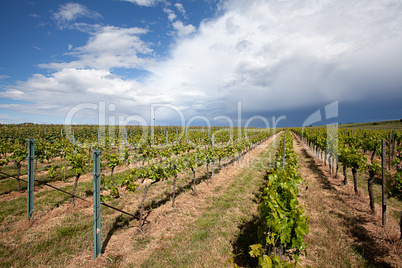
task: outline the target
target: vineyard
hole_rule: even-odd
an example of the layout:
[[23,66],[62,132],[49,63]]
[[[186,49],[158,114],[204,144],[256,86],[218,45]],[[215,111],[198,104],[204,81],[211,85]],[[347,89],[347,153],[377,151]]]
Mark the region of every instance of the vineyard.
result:
[[[378,175],[382,176],[382,189],[383,225],[386,225],[386,215],[384,210],[386,209],[386,196],[402,200],[402,131],[376,131],[354,130],[342,129],[338,131],[337,129],[318,129],[315,131],[310,131],[296,130],[296,132],[315,153],[318,157],[324,161],[324,165],[328,165],[330,170],[338,175],[339,165],[342,165],[342,171],[344,179],[343,184],[348,184],[347,168],[351,169],[353,177],[353,186],[355,194],[359,194],[357,175],[358,172],[366,172],[369,176],[367,183],[367,190],[369,195],[371,212],[376,214],[373,189],[374,178]],[[402,228],[401,230],[401,239],[402,237]],[[399,212],[395,216],[399,215]]]
[[[329,127],[272,130],[257,128],[197,127],[151,127],[129,126],[123,127],[79,125],[73,126],[21,124],[16,125],[0,125],[0,194],[1,210],[0,263],[5,267],[36,266],[77,266],[100,267],[110,266],[159,267],[231,266],[240,267],[290,267],[310,265],[320,267],[318,260],[314,261],[318,246],[308,238],[317,235],[311,203],[315,194],[312,190],[323,191],[339,184],[339,191],[354,189],[343,195],[363,204],[371,223],[381,232],[382,254],[371,256],[368,248],[350,263],[364,266],[386,264],[397,268],[402,254],[402,131],[370,130]],[[321,189],[316,180],[306,181],[308,173],[330,178]],[[321,167],[303,166],[310,157]],[[32,148],[28,146],[28,138],[32,143]],[[350,213],[356,213],[350,205]]]

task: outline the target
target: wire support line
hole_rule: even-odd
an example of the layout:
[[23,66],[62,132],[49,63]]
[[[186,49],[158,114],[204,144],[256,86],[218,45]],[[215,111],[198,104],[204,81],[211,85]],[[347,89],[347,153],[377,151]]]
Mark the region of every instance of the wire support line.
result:
[[[39,183],[41,184],[62,192],[75,198],[91,203],[94,203],[86,199],[76,195],[74,195],[61,189],[51,185],[45,182],[35,179],[34,181]],[[107,207],[122,213],[127,215],[135,219],[138,219],[139,221],[139,216],[134,215],[117,208],[102,202],[100,204]],[[5,173],[0,171],[0,173],[15,179],[28,183],[27,181],[16,177]],[[145,219],[142,220],[148,223],[149,223],[149,221]]]

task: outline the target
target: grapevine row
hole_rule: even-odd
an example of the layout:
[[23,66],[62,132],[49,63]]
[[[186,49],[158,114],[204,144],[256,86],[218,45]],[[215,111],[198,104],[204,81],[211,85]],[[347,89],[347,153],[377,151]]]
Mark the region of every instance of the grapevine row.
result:
[[[259,267],[296,267],[301,252],[306,252],[306,245],[304,241],[304,236],[308,234],[309,229],[303,207],[299,203],[297,197],[299,191],[297,185],[303,181],[297,169],[297,159],[293,150],[293,139],[289,131],[284,135],[285,145],[285,151],[284,153],[281,145],[276,155],[275,168],[268,171],[268,175],[267,183],[263,190],[262,197],[262,201],[258,208],[261,220],[261,224],[258,230],[258,235],[260,240],[259,244],[251,245],[249,254],[253,257],[258,257]],[[290,260],[295,259],[295,264],[282,259],[282,255],[287,255]],[[283,154],[285,153],[285,162],[283,160]]]
[[[271,135],[270,131],[266,133],[261,133],[255,136],[248,141],[242,140],[237,143],[218,146],[209,146],[206,150],[198,148],[191,152],[184,153],[184,149],[178,151],[172,156],[158,162],[148,162],[148,164],[140,167],[131,169],[129,173],[121,181],[115,181],[111,179],[105,182],[105,189],[110,190],[107,195],[102,196],[103,200],[118,197],[120,196],[119,190],[122,186],[132,194],[140,184],[145,183],[145,189],[143,198],[141,204],[141,210],[140,219],[142,219],[142,214],[146,197],[149,187],[155,183],[172,178],[173,178],[172,205],[174,208],[175,194],[175,189],[177,176],[180,172],[187,171],[193,173],[193,190],[195,194],[196,167],[200,167],[206,164],[207,172],[207,180],[209,175],[209,166],[218,161],[220,165],[221,160],[226,158],[233,159],[237,154],[239,157],[266,139]],[[142,224],[140,221],[139,225],[140,229]]]
[[[337,177],[338,171],[338,161],[342,164],[343,170],[343,182],[345,186],[348,182],[347,173],[347,169],[351,168],[353,179],[353,186],[355,194],[359,194],[357,182],[357,172],[368,172],[367,186],[369,197],[369,202],[371,213],[376,214],[373,189],[373,185],[376,175],[382,175],[384,171],[385,183],[383,190],[382,203],[383,207],[382,211],[383,225],[386,225],[386,213],[384,207],[386,204],[385,194],[388,198],[395,198],[402,201],[402,131],[370,130],[366,130],[327,128],[310,129],[293,129],[303,140],[326,164],[328,160],[331,172],[334,171]],[[402,238],[402,211],[401,213],[400,223],[401,229],[401,240]]]
[[[215,140],[217,144],[229,143],[241,137],[252,137],[264,130],[260,129],[249,129],[221,128],[217,127],[207,128],[194,127],[186,128],[183,134],[183,128],[173,127],[154,127],[152,133],[143,134],[144,128],[136,126],[128,126],[124,129],[110,126],[103,126],[105,132],[110,134],[102,136],[104,139],[99,140],[100,126],[72,126],[73,139],[70,131],[66,131],[62,125],[45,125],[22,124],[18,125],[0,125],[0,166],[6,166],[12,161],[16,170],[6,170],[10,175],[20,176],[27,153],[26,138],[35,138],[36,162],[36,171],[48,170],[48,176],[50,180],[54,180],[68,177],[75,176],[79,173],[84,173],[85,166],[90,165],[92,149],[100,149],[108,155],[102,163],[103,168],[108,167],[113,172],[115,167],[140,161],[145,162],[157,157],[167,158],[183,150],[188,151],[192,150],[196,147],[206,147],[211,142],[212,132],[215,136]],[[80,168],[74,163],[83,162]],[[170,140],[169,144],[160,143],[167,141],[166,138]],[[38,169],[38,162],[43,164]],[[21,190],[18,180],[18,191]],[[56,159],[61,159],[62,164]],[[141,141],[145,136],[145,140]]]

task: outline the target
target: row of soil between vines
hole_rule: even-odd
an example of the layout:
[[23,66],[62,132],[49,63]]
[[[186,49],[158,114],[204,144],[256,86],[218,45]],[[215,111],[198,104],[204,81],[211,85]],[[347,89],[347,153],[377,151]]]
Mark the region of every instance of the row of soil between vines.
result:
[[[113,205],[124,203],[124,208],[128,208],[137,207],[137,211],[133,214],[137,216],[139,221],[135,223],[129,219],[123,219],[116,213],[108,213],[105,218],[112,223],[105,224],[109,229],[106,233],[106,237],[103,241],[102,249],[102,253],[117,252],[113,247],[119,248],[119,239],[123,245],[124,236],[128,233],[119,231],[128,228],[134,230],[131,228],[137,226],[140,231],[135,235],[147,238],[152,231],[159,234],[164,231],[169,232],[161,226],[161,222],[173,221],[166,225],[173,229],[167,237],[169,239],[186,226],[189,223],[178,223],[179,226],[173,227],[175,219],[179,219],[184,216],[175,214],[181,214],[180,209],[184,204],[178,201],[176,209],[169,209],[167,203],[177,191],[177,196],[188,199],[183,202],[190,204],[196,200],[201,200],[206,201],[204,195],[210,195],[213,190],[208,188],[213,187],[214,179],[211,180],[211,172],[207,166],[207,171],[202,171],[201,167],[197,167],[197,172],[198,176],[188,177],[184,174],[178,174],[178,187],[173,189],[173,194],[163,189],[172,184],[165,181],[163,185],[158,186],[155,192],[148,196],[151,200],[146,204],[145,197],[152,182],[145,183],[143,187],[138,187],[136,197],[142,197],[135,200],[128,198],[129,194],[127,190],[121,189],[122,193],[121,198],[113,200]],[[265,149],[268,143],[272,143],[278,136],[272,136],[269,140],[255,146],[254,150],[248,150],[241,154],[238,159],[233,159],[226,162],[219,166],[217,176],[221,175],[226,177],[228,172],[231,180],[233,180],[237,173],[233,171],[248,168],[254,157],[258,157],[256,151],[260,152]],[[104,256],[95,261],[91,260],[89,256],[90,246],[84,245],[81,255],[74,258],[74,264],[70,260],[70,265],[77,264],[84,265],[90,267],[103,267],[110,261]],[[61,207],[56,207],[42,213],[38,213],[38,217],[28,224],[23,224],[20,219],[15,230],[10,232],[21,231],[25,228],[37,228],[51,218],[51,210],[57,210]],[[88,214],[89,205],[78,204],[77,211],[85,210],[84,214]],[[138,257],[138,253],[134,255],[126,260],[121,260],[121,264],[135,263],[134,256]],[[65,208],[66,204],[62,204],[64,209],[57,213],[67,214],[74,213],[74,209],[72,210]],[[144,255],[140,257],[143,260],[150,256],[151,252],[139,251]],[[302,143],[301,139],[294,134],[290,135],[296,140],[292,143]],[[2,241],[7,236],[7,232],[3,232],[1,239]],[[388,225],[396,225],[395,221],[391,219]],[[195,185],[202,186],[199,190],[195,191]],[[123,249],[122,253],[128,253],[132,250]],[[194,211],[194,215],[188,216],[190,218],[196,217],[198,214]],[[145,219],[147,228],[141,228],[144,223]],[[220,181],[220,187],[227,182]],[[309,244],[306,242],[307,252],[309,251]],[[308,258],[301,257],[302,263]],[[279,258],[287,258],[280,253]],[[86,176],[86,181],[90,181],[90,177]],[[102,232],[104,232],[106,226],[102,226]],[[240,163],[241,156],[245,157]],[[399,243],[399,250],[401,246],[400,241],[395,243]],[[176,178],[173,186],[176,187]],[[157,209],[162,210],[156,214]],[[196,209],[197,205],[191,204]],[[191,223],[195,219],[189,219]],[[190,199],[191,195],[193,198],[192,202]],[[82,199],[86,200],[89,198],[85,197]],[[193,179],[188,182],[188,178]],[[157,228],[163,228],[159,231]],[[234,170],[228,171],[229,168]],[[158,222],[154,221],[158,218]],[[157,246],[154,250],[158,250]],[[200,202],[201,206],[204,203]],[[311,263],[307,260],[306,263]]]

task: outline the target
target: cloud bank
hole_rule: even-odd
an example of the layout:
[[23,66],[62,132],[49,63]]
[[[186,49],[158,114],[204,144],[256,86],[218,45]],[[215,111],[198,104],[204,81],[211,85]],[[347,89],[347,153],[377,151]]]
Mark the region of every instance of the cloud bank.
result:
[[[46,63],[39,66],[53,71],[47,76],[37,74],[28,79],[6,87],[5,92],[0,93],[0,97],[18,100],[28,100],[34,103],[32,112],[57,113],[61,116],[71,107],[82,102],[106,101],[117,105],[117,112],[128,115],[137,114],[149,117],[147,109],[152,103],[168,103],[180,107],[187,116],[202,115],[209,117],[235,114],[238,100],[242,102],[242,109],[251,114],[259,115],[279,111],[301,109],[338,100],[342,102],[362,102],[376,97],[380,102],[390,98],[402,100],[402,77],[399,72],[402,68],[402,2],[392,0],[316,1],[251,1],[233,0],[221,3],[221,15],[203,21],[197,28],[191,24],[185,25],[171,9],[165,7],[164,11],[176,33],[175,41],[167,58],[160,59],[154,52],[152,44],[141,39],[150,30],[141,28],[122,28],[115,26],[98,26],[90,35],[86,45],[69,50],[66,54],[77,59],[72,61]],[[102,16],[78,4],[67,4],[54,14],[54,19],[61,24],[73,21],[80,17],[98,18]],[[114,73],[114,68],[125,68],[133,72],[142,71],[147,74],[138,81],[135,75],[123,77]],[[132,0],[134,4],[151,7],[156,5],[156,1]],[[178,116],[171,113],[162,113],[163,122],[171,122]],[[178,3],[174,6],[182,16],[186,15],[183,5]],[[39,111],[35,105],[44,106],[49,103],[53,105]],[[18,105],[9,109],[19,109]]]

